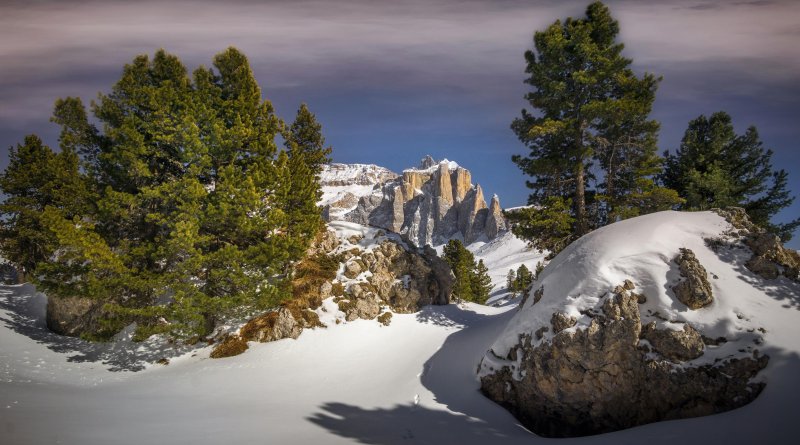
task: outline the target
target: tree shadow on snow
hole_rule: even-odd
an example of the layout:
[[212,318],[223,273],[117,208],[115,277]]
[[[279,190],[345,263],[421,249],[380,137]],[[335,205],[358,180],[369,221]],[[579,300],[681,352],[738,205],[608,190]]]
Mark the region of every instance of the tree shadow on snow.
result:
[[516,311],[512,310],[496,315],[481,314],[454,304],[443,306],[427,306],[416,314],[418,322],[460,329],[449,335],[440,349],[424,363],[420,382],[433,394],[435,401],[446,406],[451,412],[431,409],[420,405],[397,405],[391,408],[367,409],[342,403],[327,403],[319,407],[321,411],[306,419],[340,436],[368,444],[423,443],[507,443],[512,442],[527,443],[537,437],[521,427],[509,412],[480,394],[476,372],[479,361],[492,342]]
[[151,340],[138,343],[130,341],[131,330],[127,329],[117,336],[117,341],[102,343],[89,342],[78,338],[64,336],[53,333],[46,327],[45,316],[47,298],[44,294],[37,292],[31,284],[11,286],[0,285],[0,310],[6,311],[5,315],[0,314],[0,321],[10,330],[29,338],[55,352],[68,355],[67,362],[100,362],[108,367],[108,371],[139,371],[145,369],[146,365],[163,358],[171,358],[185,353],[195,348],[186,346],[178,347],[159,340]]
[[455,305],[426,307],[416,315],[420,322],[460,328],[447,337],[441,348],[424,363],[421,382],[432,394],[435,401],[447,407],[448,411],[433,410],[421,405],[397,405],[393,407],[368,409],[342,403],[329,402],[322,405],[317,413],[307,418],[310,422],[339,436],[367,444],[426,443],[526,444],[543,442],[608,444],[649,442],[656,443],[670,443],[685,439],[687,430],[692,430],[692,443],[752,443],[757,442],[786,443],[787,435],[793,433],[796,421],[792,408],[800,391],[800,380],[796,379],[800,364],[800,356],[795,352],[772,346],[761,346],[760,351],[770,357],[769,366],[756,378],[767,380],[767,386],[763,393],[750,404],[738,409],[711,416],[659,422],[612,433],[573,439],[549,439],[538,436],[523,428],[507,410],[480,394],[477,368],[480,360],[516,311],[512,310],[496,315],[482,315]]
[[731,245],[718,247],[712,250],[720,260],[733,266],[734,270],[738,273],[738,277],[743,281],[776,300],[782,302],[783,307],[800,310],[800,283],[795,282],[785,277],[780,277],[770,280],[762,277],[752,272],[745,266],[746,262],[750,259],[751,253],[750,249],[740,244],[735,244]]
[[473,442],[486,444],[501,443],[508,439],[508,435],[480,420],[439,410],[434,410],[416,405],[399,405],[389,408],[367,409],[342,403],[327,403],[320,406],[320,411],[307,418],[307,420],[339,436],[364,444],[378,444],[423,443],[437,444]]

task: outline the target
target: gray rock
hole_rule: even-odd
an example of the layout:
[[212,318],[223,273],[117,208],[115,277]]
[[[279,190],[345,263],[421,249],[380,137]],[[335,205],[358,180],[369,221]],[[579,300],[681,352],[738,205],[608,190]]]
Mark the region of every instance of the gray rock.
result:
[[[662,420],[692,417],[722,412],[742,406],[755,399],[765,385],[750,381],[768,363],[768,357],[757,354],[728,359],[709,366],[677,368],[668,361],[649,360],[645,351],[638,346],[642,328],[636,297],[628,292],[606,296],[602,313],[594,315],[589,326],[575,331],[560,331],[550,340],[534,346],[531,338],[523,336],[519,344],[504,358],[519,368],[503,367],[481,376],[481,389],[484,394],[508,409],[529,429],[539,435],[550,437],[571,437],[608,432]],[[535,335],[541,338],[547,328],[540,328]],[[658,343],[665,350],[671,350],[664,346],[670,339]]]
[[745,237],[745,243],[752,250],[753,254],[745,265],[750,270],[766,279],[774,279],[782,275],[787,277],[796,281],[800,278],[800,254],[796,251],[791,249],[785,248],[778,237],[772,234],[765,232]]
[[701,334],[688,324],[684,324],[683,331],[678,331],[667,329],[656,329],[655,322],[651,322],[642,329],[641,337],[649,341],[656,351],[669,360],[675,362],[681,362],[695,359],[701,356],[704,351],[704,342]]
[[62,297],[48,296],[46,311],[46,324],[49,330],[61,335],[77,337],[83,334],[93,335],[101,331],[100,321],[109,315],[103,309],[105,301],[79,297]]
[[552,314],[551,321],[551,325],[555,334],[559,333],[564,330],[574,326],[577,321],[574,317],[570,317],[565,314],[561,312],[556,312]]
[[289,309],[283,307],[276,310],[259,316],[252,319],[242,327],[239,334],[242,339],[250,341],[269,342],[287,338],[298,338],[303,329],[301,322],[294,317]]
[[706,270],[699,262],[693,252],[689,249],[681,248],[680,253],[674,260],[679,266],[681,276],[685,279],[672,288],[677,298],[691,309],[697,310],[709,305],[713,302],[712,288],[709,282]]
[[348,278],[352,279],[362,273],[362,268],[358,261],[350,260],[345,265],[344,275]]
[[723,209],[711,209],[730,222],[734,229],[728,233],[736,238],[741,238],[752,251],[752,255],[745,265],[748,269],[765,279],[774,279],[782,275],[796,281],[800,280],[800,254],[795,250],[784,247],[779,237],[766,231],[751,222],[745,210],[738,207],[730,207]]
[[[332,217],[356,223],[378,227],[407,236],[412,243],[418,246],[442,244],[455,237],[460,237],[468,244],[485,236],[490,240],[509,229],[497,199],[493,199],[493,207],[488,210],[480,186],[472,186],[470,172],[460,167],[451,170],[446,163],[433,164],[421,170],[407,170],[400,176],[382,176],[386,181],[375,183],[374,193],[360,198],[355,209],[343,215],[332,216],[330,211],[326,213],[328,220]],[[330,204],[330,207],[352,207],[352,202]],[[338,181],[325,181],[323,185],[343,185]],[[426,158],[421,165],[430,165],[432,158]]]

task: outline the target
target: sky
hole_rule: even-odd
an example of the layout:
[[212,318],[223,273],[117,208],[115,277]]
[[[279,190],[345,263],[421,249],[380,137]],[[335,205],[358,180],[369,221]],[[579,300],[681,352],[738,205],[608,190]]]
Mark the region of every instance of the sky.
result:
[[[300,103],[305,101],[320,121],[336,162],[374,163],[398,171],[415,165],[427,154],[453,160],[468,168],[487,196],[497,193],[504,208],[525,204],[528,192],[523,175],[511,161],[511,155],[527,153],[508,126],[527,104],[523,53],[532,47],[532,35],[558,19],[582,16],[589,1],[526,0],[308,1],[96,1],[0,1],[0,169],[7,165],[8,149],[33,132],[55,148],[59,129],[48,120],[56,97],[79,96],[87,103],[112,87],[124,65],[140,53],[152,54],[160,47],[179,56],[189,69],[210,65],[213,55],[232,45],[242,50],[248,57],[265,96],[283,119],[291,120]],[[660,150],[675,150],[690,119],[724,109],[730,114],[739,133],[754,124],[766,146],[774,151],[773,164],[788,171],[793,194],[800,194],[800,110],[800,1],[717,1],[687,0],[658,1],[606,1],[621,26],[620,40],[637,73],[650,72],[663,76],[652,116],[661,122]],[[800,199],[778,215],[777,221],[787,221],[800,214]],[[800,249],[800,234],[788,245]]]

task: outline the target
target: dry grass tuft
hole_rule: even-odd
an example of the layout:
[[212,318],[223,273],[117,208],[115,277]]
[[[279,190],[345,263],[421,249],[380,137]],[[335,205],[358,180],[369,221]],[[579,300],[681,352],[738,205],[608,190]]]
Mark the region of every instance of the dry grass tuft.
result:
[[236,335],[231,335],[229,334],[223,339],[221,343],[217,345],[211,353],[209,357],[214,359],[234,356],[241,354],[248,349],[247,341],[241,337]]

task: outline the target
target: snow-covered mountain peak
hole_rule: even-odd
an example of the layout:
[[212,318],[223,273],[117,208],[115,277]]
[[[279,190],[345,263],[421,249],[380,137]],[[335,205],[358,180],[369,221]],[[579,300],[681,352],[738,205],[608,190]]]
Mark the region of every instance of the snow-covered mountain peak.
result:
[[409,240],[420,246],[444,244],[451,239],[461,239],[467,244],[480,240],[491,240],[509,228],[497,199],[493,199],[491,207],[487,206],[480,185],[473,185],[470,172],[453,161],[445,159],[437,162],[430,156],[426,156],[417,168],[406,169],[401,176],[379,166],[356,164],[333,164],[327,167],[320,176],[323,194],[320,204],[324,207],[327,221],[341,220],[378,227],[407,236]]
[[422,159],[418,167],[404,169],[403,172],[421,173],[426,174],[431,174],[440,169],[440,165],[445,165],[447,169],[451,171],[460,168],[460,166],[457,162],[448,160],[446,157],[440,161],[436,161],[432,156],[428,155]]

